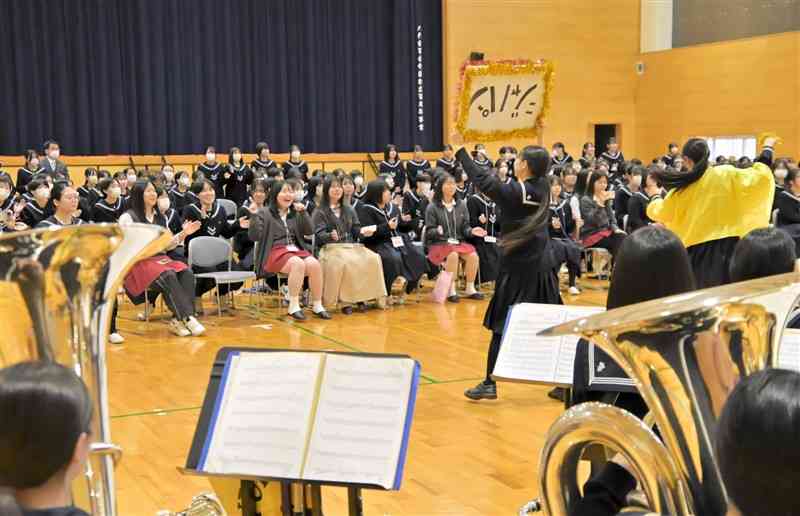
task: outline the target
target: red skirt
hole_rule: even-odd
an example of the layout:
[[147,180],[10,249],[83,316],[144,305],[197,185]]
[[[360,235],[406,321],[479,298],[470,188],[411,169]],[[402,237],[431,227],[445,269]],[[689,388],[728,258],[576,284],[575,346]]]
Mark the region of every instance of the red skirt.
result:
[[429,249],[428,258],[434,265],[439,265],[444,262],[451,253],[455,252],[459,254],[470,254],[476,252],[474,246],[468,243],[462,242],[458,244],[432,244]]
[[189,268],[185,263],[173,260],[165,255],[157,255],[137,262],[126,276],[124,282],[124,289],[134,297],[140,296],[150,285],[152,282],[165,272],[171,270],[176,272],[180,272]]
[[613,233],[609,228],[605,230],[601,230],[597,232],[591,234],[584,238],[581,243],[586,248],[592,247],[593,245],[607,237]]
[[263,271],[270,273],[277,273],[281,271],[289,260],[290,259],[295,256],[304,259],[312,255],[308,252],[298,247],[296,251],[290,251],[286,245],[275,245],[270,251],[266,262],[263,267]]

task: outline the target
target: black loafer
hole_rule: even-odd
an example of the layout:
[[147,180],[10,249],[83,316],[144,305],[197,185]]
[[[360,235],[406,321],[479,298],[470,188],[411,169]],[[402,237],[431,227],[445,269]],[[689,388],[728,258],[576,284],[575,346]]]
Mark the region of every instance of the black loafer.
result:
[[353,309],[352,306],[344,306],[341,311],[345,315],[350,315],[353,313]]
[[315,316],[321,319],[328,320],[332,318],[332,316],[326,311],[324,310],[320,312],[314,312]]
[[566,390],[560,387],[557,387],[548,392],[548,397],[555,400],[563,402],[565,400]]
[[405,288],[405,293],[408,295],[412,293],[417,287],[418,285],[418,281],[408,281]]
[[290,314],[288,316],[297,321],[304,321],[307,319],[302,310],[299,310],[295,312]]
[[496,384],[488,384],[481,382],[474,387],[465,391],[464,394],[467,398],[474,400],[489,399],[497,399],[497,389]]
[[461,300],[460,299],[458,295],[451,295],[453,296],[448,296],[447,301],[453,303],[457,303]]
[[474,300],[484,300],[485,297],[484,294],[483,294],[479,292],[476,292],[468,296],[469,299]]
[[358,302],[360,303],[357,303],[357,311],[361,313],[365,313],[367,311],[367,307],[366,303],[362,302]]

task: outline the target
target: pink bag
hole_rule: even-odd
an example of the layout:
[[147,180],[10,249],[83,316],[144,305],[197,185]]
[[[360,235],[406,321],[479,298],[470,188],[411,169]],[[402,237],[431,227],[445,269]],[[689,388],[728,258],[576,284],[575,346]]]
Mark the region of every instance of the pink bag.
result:
[[433,290],[431,293],[431,300],[436,303],[442,304],[447,298],[450,292],[450,288],[453,277],[452,273],[442,270],[438,276]]

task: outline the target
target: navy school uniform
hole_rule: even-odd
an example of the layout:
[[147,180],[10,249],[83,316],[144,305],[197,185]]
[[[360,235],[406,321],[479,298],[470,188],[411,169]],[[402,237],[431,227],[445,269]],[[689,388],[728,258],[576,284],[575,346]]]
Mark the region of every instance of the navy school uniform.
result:
[[27,202],[20,215],[19,220],[25,224],[30,228],[35,228],[44,220],[52,216],[52,210],[49,203],[42,207],[35,201],[32,200]]
[[621,173],[625,159],[621,151],[618,151],[614,154],[610,153],[607,151],[600,156],[609,163],[609,174],[612,176],[617,176]]
[[563,166],[572,163],[574,160],[571,155],[567,153],[561,158],[555,157],[551,157],[550,165],[549,169],[555,166]]
[[[165,226],[174,236],[183,230],[183,221],[182,214],[172,207],[170,207],[167,211],[161,214],[164,220]],[[165,253],[174,260],[179,261],[186,262],[186,253],[184,245],[180,245]]]
[[126,211],[126,204],[120,196],[112,205],[105,199],[100,199],[94,206],[91,211],[91,221],[98,223],[116,223],[121,215]]
[[473,163],[477,166],[482,168],[488,171],[491,170],[492,166],[492,161],[489,159],[485,157],[481,158],[483,159],[477,159],[473,158]]
[[17,174],[16,187],[15,187],[18,192],[26,192],[28,183],[31,181],[36,174],[43,172],[43,170],[41,167],[33,171],[23,167],[19,168]]
[[252,170],[246,165],[243,164],[239,167],[229,166],[228,170],[229,176],[225,183],[225,197],[240,206],[248,199],[248,187],[252,184],[254,177]]
[[455,158],[451,160],[442,157],[437,160],[436,165],[437,168],[441,168],[443,169],[455,177],[456,177],[457,173],[457,169],[461,168],[459,164]]
[[416,190],[416,179],[419,174],[430,170],[431,166],[428,160],[417,161],[413,160],[406,161],[406,174],[410,190]]
[[[466,201],[470,219],[470,228],[480,227],[487,231],[487,237],[479,237],[471,236],[468,240],[475,248],[479,257],[480,279],[482,283],[495,281],[498,276],[500,261],[500,251],[498,245],[500,234],[500,228],[499,211],[496,203],[484,195],[477,193],[470,196]],[[481,214],[485,217],[485,222],[480,221]]]
[[425,214],[429,201],[425,196],[421,196],[415,191],[407,191],[403,196],[402,215],[411,215],[411,221],[407,224],[411,227],[408,232],[409,237],[414,241],[421,241],[422,231],[425,224]]
[[[559,264],[565,263],[572,279],[580,276],[582,252],[583,248],[581,244],[572,239],[570,235],[575,231],[575,225],[569,200],[559,200],[555,204],[551,204],[550,208],[549,223],[549,232],[552,239],[554,249],[554,253]],[[560,227],[556,228],[552,221],[558,219]]]
[[295,171],[304,182],[308,182],[308,166],[306,162],[302,160],[296,163],[290,160],[282,164],[284,173],[284,177],[287,178],[290,171]]
[[613,202],[613,208],[618,228],[625,229],[624,221],[625,215],[628,215],[628,204],[633,194],[626,185],[621,185],[617,188]]
[[169,195],[172,207],[179,213],[183,213],[185,207],[191,204],[196,204],[198,200],[195,194],[188,190],[181,192],[176,186],[169,190],[168,195]]
[[631,233],[642,227],[652,224],[653,222],[647,215],[647,208],[651,199],[644,193],[640,191],[633,194],[628,202],[628,218],[627,231]]
[[795,243],[796,249],[800,251],[800,196],[796,195],[787,189],[784,189],[779,196],[776,196],[775,203],[777,207],[778,213],[776,221],[776,226],[785,231],[794,239]]
[[255,171],[259,169],[263,170],[265,172],[272,168],[281,168],[277,163],[270,159],[266,161],[263,161],[259,159],[255,159],[251,162],[250,167],[251,171]]
[[406,173],[401,162],[399,160],[392,163],[384,160],[379,165],[379,175],[385,174],[392,177],[394,185],[392,192],[395,194],[402,194],[406,181]]
[[[41,221],[35,228],[60,227],[65,225],[60,221],[53,215]],[[80,225],[86,223],[78,217],[72,219],[72,223],[68,225]]]
[[102,192],[97,189],[93,187],[84,186],[77,188],[77,191],[81,199],[85,199],[89,207],[93,207],[103,196]]
[[227,166],[218,162],[212,165],[207,163],[202,163],[197,166],[197,171],[202,172],[206,179],[213,183],[217,198],[224,198],[224,188],[225,180],[224,175],[227,170]]

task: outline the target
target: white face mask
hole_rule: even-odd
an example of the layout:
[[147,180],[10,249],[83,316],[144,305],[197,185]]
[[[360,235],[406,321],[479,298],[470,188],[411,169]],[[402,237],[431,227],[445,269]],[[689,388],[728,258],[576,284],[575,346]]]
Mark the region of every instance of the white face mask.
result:
[[234,154],[233,157],[234,162],[237,163],[241,161],[242,157],[242,155],[240,154]]
[[294,201],[297,202],[302,202],[304,198],[304,192],[301,190],[294,192]]
[[132,185],[131,186],[135,183],[137,179],[136,175],[135,175],[132,174],[127,176],[128,185]]
[[8,189],[2,188],[4,189],[0,189],[0,201],[5,201],[10,195],[11,191]]
[[45,187],[41,187],[35,191],[35,196],[40,199],[44,200],[49,199],[50,196],[50,192],[49,188]]
[[787,174],[787,169],[783,168],[777,168],[779,169],[775,169],[774,174],[776,179],[780,180],[784,180],[786,178]]
[[166,197],[162,197],[157,200],[158,207],[160,211],[165,212],[170,209],[170,199]]
[[165,171],[163,172],[165,179],[169,182],[171,182],[174,178],[174,172],[170,171]]
[[119,197],[121,194],[121,188],[119,187],[112,187],[108,190],[110,194],[115,197]]
[[426,196],[430,193],[431,189],[431,187],[429,183],[420,183],[420,190],[421,194]]
[[60,150],[51,150],[48,155],[51,159],[56,160],[60,157]]
[[216,157],[215,153],[209,152],[207,153],[206,154],[206,160],[209,162],[214,162],[216,158]]
[[187,187],[191,185],[191,180],[187,175],[186,177],[185,175],[180,178],[180,184]]
[[293,161],[297,161],[300,157],[300,152],[298,151],[292,151],[291,154],[291,158]]
[[364,178],[361,176],[357,176],[353,179],[354,185],[359,186],[363,185],[364,181]]
[[462,181],[465,182],[468,180],[468,177],[466,173],[462,173],[461,178]]

